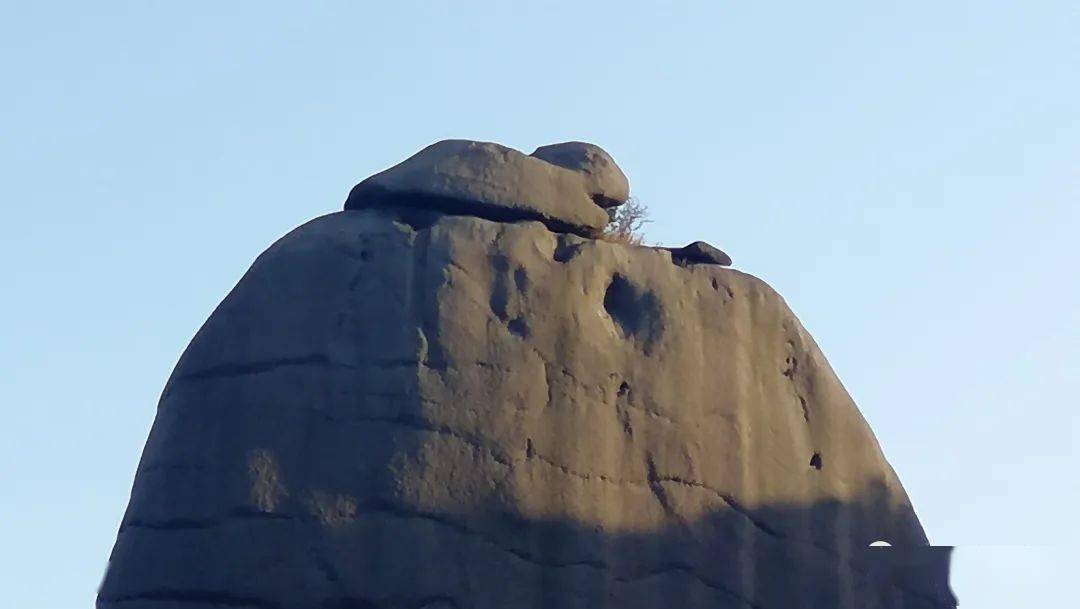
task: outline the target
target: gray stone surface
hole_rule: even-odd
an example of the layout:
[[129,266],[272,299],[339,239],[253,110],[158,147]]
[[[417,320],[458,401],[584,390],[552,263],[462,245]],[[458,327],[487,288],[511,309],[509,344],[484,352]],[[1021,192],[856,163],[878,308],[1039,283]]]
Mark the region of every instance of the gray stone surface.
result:
[[587,190],[595,202],[603,207],[612,207],[624,203],[629,197],[629,181],[610,155],[598,146],[582,142],[567,142],[539,147],[530,155],[556,165],[584,173],[587,178]]
[[580,167],[567,168],[495,143],[460,140],[444,140],[431,145],[397,165],[364,180],[352,189],[345,204],[346,210],[395,206],[406,206],[435,209],[445,213],[474,216],[500,221],[538,220],[554,230],[588,236],[599,236],[609,219],[607,213],[594,200],[594,195],[602,196],[606,206],[612,204],[609,195],[620,195],[605,190],[616,172],[626,180],[613,161],[601,167],[599,160],[610,161],[611,157],[595,146],[588,147],[588,156]]
[[673,262],[680,265],[697,264],[712,264],[729,267],[732,263],[730,256],[723,251],[707,243],[700,241],[695,241],[688,245],[680,248],[666,248],[671,254]]
[[815,343],[777,293],[750,275],[712,265],[677,266],[666,252],[553,233],[539,222],[500,223],[473,217],[431,215],[418,223],[389,208],[333,213],[299,227],[266,250],[194,337],[163,392],[97,604],[101,609],[504,608],[885,608],[950,606],[946,589],[935,596],[898,575],[864,567],[865,546],[875,540],[922,548],[927,540],[909,500],[868,426]]

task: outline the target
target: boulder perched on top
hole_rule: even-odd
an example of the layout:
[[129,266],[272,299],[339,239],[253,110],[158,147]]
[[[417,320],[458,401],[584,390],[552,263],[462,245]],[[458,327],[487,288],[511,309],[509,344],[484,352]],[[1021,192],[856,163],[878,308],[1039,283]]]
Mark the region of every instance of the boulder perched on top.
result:
[[583,142],[573,141],[539,147],[530,155],[565,168],[583,172],[586,176],[588,190],[594,201],[599,205],[606,208],[620,205],[629,198],[629,183],[627,178],[608,153],[598,146]]
[[344,209],[399,207],[426,209],[454,215],[467,215],[503,222],[537,220],[553,231],[598,237],[610,218],[598,201],[605,206],[618,205],[629,193],[625,177],[608,154],[596,146],[581,143],[563,144],[542,148],[557,162],[524,153],[495,143],[464,140],[444,140],[431,145],[399,164],[364,180],[352,188]]
[[711,264],[723,266],[730,266],[732,261],[729,255],[723,251],[703,241],[696,241],[681,248],[664,248],[671,252],[672,261],[682,266],[690,264]]

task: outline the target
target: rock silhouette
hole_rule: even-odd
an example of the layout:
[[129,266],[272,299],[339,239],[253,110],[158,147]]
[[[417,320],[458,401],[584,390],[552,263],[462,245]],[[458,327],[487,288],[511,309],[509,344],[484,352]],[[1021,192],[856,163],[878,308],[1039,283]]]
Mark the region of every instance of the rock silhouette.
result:
[[[626,246],[580,236],[600,229],[590,216],[627,192],[578,176],[595,165],[546,154],[576,170],[488,144],[454,143],[448,150],[508,160],[477,183],[456,181],[457,171],[426,170],[364,181],[351,192],[347,210],[311,220],[266,250],[197,333],[165,386],[97,604],[117,609],[626,608],[933,608],[955,606],[947,585],[948,552],[931,549],[906,494],[866,423],[816,345],[777,293],[755,277],[713,264],[676,264],[667,250]],[[557,176],[532,191],[531,174]],[[888,540],[897,551],[867,545]],[[497,192],[519,193],[505,202]]]

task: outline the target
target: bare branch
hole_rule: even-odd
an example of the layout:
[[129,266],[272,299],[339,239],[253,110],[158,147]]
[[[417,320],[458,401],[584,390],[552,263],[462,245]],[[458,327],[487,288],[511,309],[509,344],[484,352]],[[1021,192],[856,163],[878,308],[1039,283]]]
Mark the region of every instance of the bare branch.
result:
[[607,210],[610,220],[603,233],[603,238],[609,241],[634,245],[642,245],[644,241],[644,236],[641,231],[645,224],[650,223],[648,207],[638,199],[632,197],[623,204]]

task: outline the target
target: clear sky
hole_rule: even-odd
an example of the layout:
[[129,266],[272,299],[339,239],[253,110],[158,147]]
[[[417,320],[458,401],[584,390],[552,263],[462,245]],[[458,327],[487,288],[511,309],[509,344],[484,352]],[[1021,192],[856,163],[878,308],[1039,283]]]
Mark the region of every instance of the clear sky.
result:
[[260,251],[299,222],[340,208],[349,186],[436,140],[449,137],[493,140],[524,150],[570,138],[596,142],[612,152],[653,214],[649,239],[674,246],[701,238],[731,253],[737,267],[771,282],[814,335],[869,421],[907,488],[934,544],[959,544],[953,584],[965,609],[1066,606],[1075,579],[1077,542],[1080,321],[1077,240],[1080,216],[1080,3],[1075,0],[852,2],[625,2],[394,2],[0,2],[0,183],[3,190],[0,297],[0,585],[6,606],[20,609],[89,607],[103,572],[160,390],[187,341]]

